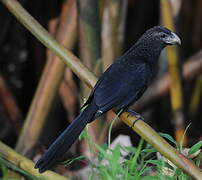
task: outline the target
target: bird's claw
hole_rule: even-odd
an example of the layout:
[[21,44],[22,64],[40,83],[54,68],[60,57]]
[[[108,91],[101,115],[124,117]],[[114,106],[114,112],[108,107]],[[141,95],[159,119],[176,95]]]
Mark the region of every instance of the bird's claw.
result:
[[127,117],[131,116],[131,115],[136,117],[136,118],[133,122],[131,128],[133,128],[133,127],[138,120],[140,120],[144,121],[144,119],[141,115],[134,111],[129,109],[129,110],[126,111],[130,114],[127,115]]
[[144,120],[144,119],[141,115],[140,117],[136,117],[136,118],[133,122],[131,128],[133,128],[135,124],[138,120]]

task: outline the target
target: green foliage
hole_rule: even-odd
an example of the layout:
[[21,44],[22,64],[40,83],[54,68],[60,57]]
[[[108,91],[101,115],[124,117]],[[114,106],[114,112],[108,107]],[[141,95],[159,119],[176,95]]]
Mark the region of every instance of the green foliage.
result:
[[198,151],[201,147],[202,145],[202,141],[199,141],[199,142],[192,146],[189,151],[188,154],[189,155],[193,154]]
[[85,156],[80,156],[78,157],[69,159],[63,162],[63,163],[65,167],[70,165],[71,164],[76,161],[83,160],[87,159],[86,158]]
[[[112,180],[116,179],[131,180],[176,180],[190,180],[190,178],[185,174],[180,169],[173,166],[163,156],[157,159],[156,155],[157,151],[149,144],[145,144],[143,139],[141,139],[137,147],[125,147],[118,145],[114,148],[112,150],[109,145],[105,144],[101,145],[94,144],[98,151],[96,156],[96,160],[90,162],[91,169],[91,173],[89,175],[89,180],[99,179],[100,180]],[[180,144],[179,146],[173,137],[169,135],[164,133],[160,133],[160,135],[173,144],[177,147],[179,151],[181,151]],[[192,155],[200,149],[202,145],[202,140],[191,147],[188,153],[188,156]],[[84,131],[81,136],[83,138],[87,140],[87,144],[91,147],[92,145],[90,138],[87,132],[88,131]],[[200,163],[202,158],[202,153],[198,153],[200,154],[194,159],[194,161],[198,167]],[[82,159],[85,157],[81,156],[79,157],[68,161],[68,165],[75,160]],[[128,155],[122,155],[126,153]],[[110,138],[110,136],[107,137]]]

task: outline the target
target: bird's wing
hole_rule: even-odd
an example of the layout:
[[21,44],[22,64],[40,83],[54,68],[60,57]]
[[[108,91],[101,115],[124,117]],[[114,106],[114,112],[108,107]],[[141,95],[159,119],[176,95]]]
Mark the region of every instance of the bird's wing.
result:
[[97,85],[94,89],[93,91],[93,95],[96,104],[102,112],[105,112],[114,107],[126,107],[133,102],[138,99],[147,85],[147,75],[144,73],[147,73],[146,68],[146,64],[142,63],[143,64],[137,64],[137,66],[133,66],[129,72],[128,66],[126,70],[124,67],[120,68],[119,66],[113,66],[104,73]]

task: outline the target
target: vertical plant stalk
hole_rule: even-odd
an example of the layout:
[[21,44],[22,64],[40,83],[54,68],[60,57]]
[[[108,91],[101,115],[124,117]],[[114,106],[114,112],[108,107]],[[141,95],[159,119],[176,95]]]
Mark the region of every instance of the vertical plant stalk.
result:
[[[78,8],[79,31],[79,46],[81,59],[86,66],[90,69],[92,70],[100,56],[100,29],[99,16],[98,1],[92,0],[77,0]],[[84,93],[83,95],[86,96],[89,94],[89,89],[85,89],[87,87],[84,87]]]
[[[59,21],[59,17],[55,17],[57,18],[50,19],[48,23],[48,30],[51,35],[55,37],[58,29]],[[53,56],[53,53],[48,49],[47,48],[46,55],[46,59],[49,60],[53,57],[50,56]],[[64,8],[64,5],[63,6]]]
[[191,100],[189,108],[189,113],[191,117],[195,117],[194,116],[196,113],[201,99],[202,87],[202,75],[200,75],[196,80],[194,90],[193,88],[193,93],[191,97]]
[[[51,106],[51,104],[60,84],[60,82],[63,77],[65,68],[65,64],[56,56],[48,56],[53,58],[48,60],[45,67],[36,92],[28,113],[21,133],[18,141],[16,146],[16,150],[21,153],[26,154],[36,143],[41,133],[43,127],[48,113]],[[63,5],[69,7],[63,7],[63,10],[60,21],[60,25],[56,37],[61,44],[65,44],[70,49],[74,46],[76,30],[76,3],[72,0],[67,3]],[[68,10],[65,9],[68,8]]]
[[[70,52],[63,47],[58,44],[37,22],[37,21],[32,18],[22,7],[16,0],[0,0],[10,11],[12,13],[26,26],[28,30],[29,30],[45,45],[49,48],[65,62],[78,76],[80,78],[85,81],[88,85],[94,86],[97,80],[95,76],[90,72],[88,70],[82,63],[80,63],[79,59]],[[174,148],[161,137],[148,125],[144,121],[138,120],[137,122],[135,117],[130,114],[124,111],[119,118],[130,127],[142,137],[149,143],[153,146],[164,156],[172,162],[178,167],[182,169],[185,173],[198,180],[202,179],[202,173],[198,167],[194,165],[192,161],[185,157]],[[4,146],[0,145],[0,152],[5,151],[4,152],[6,155],[4,156],[7,160],[7,154],[8,150],[4,151],[4,150]],[[16,154],[14,156],[15,160],[19,159]],[[29,167],[32,167],[31,163]]]
[[78,90],[77,86],[73,78],[73,74],[71,70],[72,69],[66,68],[64,78],[59,88],[59,94],[64,107],[68,113],[68,120],[71,122],[75,118],[77,111],[79,99],[78,94],[79,93]]
[[[171,79],[172,86],[170,88],[170,93],[172,109],[174,117],[175,127],[175,137],[177,142],[180,143],[182,137],[184,133],[184,123],[183,104],[183,94],[181,82],[181,76],[179,66],[179,59],[177,49],[177,47],[171,46],[166,48],[166,52],[168,60],[168,67]],[[161,0],[161,10],[162,24],[167,27],[173,31],[175,31],[174,26],[174,24],[171,12],[172,12],[171,6],[169,1],[167,0]],[[187,139],[186,134],[184,140],[184,145],[188,144],[187,143]]]
[[13,127],[14,127],[14,131],[17,133],[15,134],[19,134],[20,130],[22,126],[22,115],[20,110],[15,100],[6,83],[2,76],[0,74],[0,98],[2,105],[3,103],[3,108],[4,108],[11,122]]
[[[100,57],[100,29],[99,14],[98,1],[92,0],[77,0],[78,8],[78,12],[79,32],[79,42],[80,56],[82,61],[89,69],[93,70],[95,65],[96,65],[98,60]],[[99,129],[99,121],[95,121],[88,127],[88,132],[91,136],[91,140],[96,143],[96,130]],[[81,81],[81,96],[84,97],[88,97],[90,90],[90,89],[85,83]],[[87,153],[88,155],[88,152],[84,152]],[[86,146],[85,144],[84,147]]]
[[102,50],[103,70],[104,70],[113,63],[114,60],[122,54],[124,37],[125,26],[125,22],[127,11],[127,7],[128,1],[126,0],[106,0],[104,4],[103,10],[102,25],[102,31],[101,35],[102,41]]
[[[97,62],[100,57],[100,31],[99,14],[98,1],[90,0],[77,0],[78,10],[79,33],[79,47],[81,59],[84,64],[90,69],[92,70],[97,63]],[[85,84],[81,83],[82,91],[82,96],[86,98],[89,94],[89,88],[87,88]]]
[[[122,54],[123,48],[124,36],[126,17],[127,13],[128,1],[126,0],[106,0],[104,4],[103,10],[102,25],[102,37],[101,35],[102,41],[102,59],[103,71],[107,69],[113,62],[118,57]],[[107,120],[102,129],[102,133],[100,133],[99,142],[99,143],[103,143],[105,139],[109,125],[109,121],[113,118],[114,118],[114,114],[110,111],[105,114]],[[115,123],[115,124],[119,121],[116,121]]]
[[[196,3],[195,8],[195,13],[193,26],[193,36],[192,45],[194,48],[194,50],[198,50],[201,46],[202,45],[201,41],[202,39],[201,30],[202,26],[201,23],[199,23],[202,17],[202,13],[201,9],[202,5],[202,1],[200,0],[198,0],[194,3]],[[200,99],[202,91],[202,75],[198,76],[200,77],[197,77],[191,98],[191,102],[189,108],[189,113],[192,119],[195,115],[199,109]]]
[[[75,0],[72,0],[68,2],[71,4],[66,3],[63,5],[61,21],[60,26],[61,32],[63,29],[63,32],[61,36],[61,42],[65,42],[62,44],[68,48],[73,49],[73,46],[75,46],[70,44],[75,44],[75,43],[77,40],[77,30],[77,15],[75,16],[77,9]],[[60,96],[64,107],[68,113],[68,120],[71,122],[74,118],[76,114],[77,96],[77,87],[75,82],[73,79],[73,74],[71,70],[67,66],[66,68],[63,81],[62,82],[59,87],[59,94]],[[68,13],[70,7],[73,2],[73,7],[74,5],[73,10],[72,17],[70,16],[71,12]],[[73,42],[72,43],[69,36],[69,32],[71,36],[71,31],[75,31],[76,32],[72,34],[74,37],[71,38]],[[72,18],[72,24],[71,21],[67,18]],[[57,55],[56,57],[55,55],[55,59],[58,59]],[[68,21],[70,21],[71,22],[69,24]],[[54,55],[52,52],[51,54],[54,56]],[[66,28],[67,29],[67,30],[65,33]],[[68,30],[67,28],[69,28],[69,30]]]

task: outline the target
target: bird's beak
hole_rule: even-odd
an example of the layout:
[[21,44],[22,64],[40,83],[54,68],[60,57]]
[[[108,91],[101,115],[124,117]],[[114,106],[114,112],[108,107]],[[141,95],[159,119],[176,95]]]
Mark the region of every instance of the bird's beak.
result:
[[171,45],[175,45],[176,44],[181,45],[181,40],[180,39],[175,33],[171,32],[171,37],[170,35],[168,39],[167,37],[166,43]]

